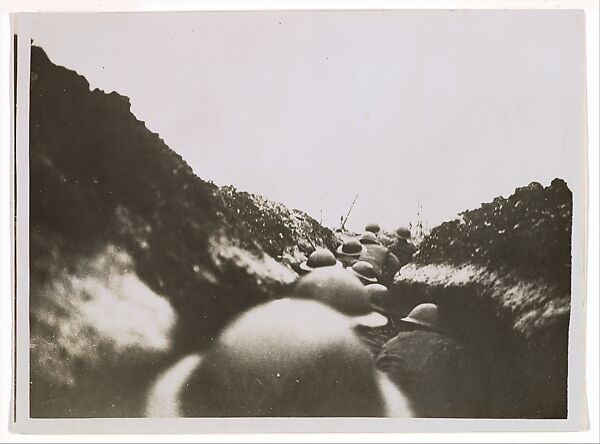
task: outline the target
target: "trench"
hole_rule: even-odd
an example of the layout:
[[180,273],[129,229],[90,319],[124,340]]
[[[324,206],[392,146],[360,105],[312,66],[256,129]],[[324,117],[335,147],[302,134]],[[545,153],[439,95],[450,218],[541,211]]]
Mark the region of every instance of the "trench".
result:
[[471,404],[468,417],[479,418],[566,418],[567,412],[568,327],[569,315],[558,316],[556,320],[535,335],[534,339],[515,334],[510,317],[499,313],[498,309],[490,301],[478,297],[476,288],[437,288],[433,291],[417,286],[394,286],[392,290],[392,299],[397,302],[390,314],[391,325],[374,329],[364,329],[361,334],[367,341],[374,355],[378,354],[385,342],[391,339],[403,329],[401,319],[420,303],[435,303],[439,308],[445,333],[459,341],[463,345],[468,362],[466,373],[460,380],[446,382],[462,384],[465,389],[457,391]]
[[[284,294],[290,264],[303,260],[317,246],[335,251],[335,234],[304,213],[230,187],[219,187],[196,176],[186,162],[131,113],[129,98],[89,89],[89,83],[75,72],[53,65],[41,48],[33,47],[31,59],[30,130],[30,249],[31,417],[66,417],[141,416],[146,391],[158,374],[182,357],[206,348],[231,318],[247,308]],[[394,287],[393,294],[401,302],[396,321],[419,302],[436,302],[444,313],[449,331],[467,346],[476,363],[472,376],[484,402],[474,415],[489,417],[558,418],[566,417],[566,377],[569,315],[560,315],[528,336],[516,334],[511,325],[512,320],[474,290],[446,289],[434,292],[419,289]],[[464,215],[474,223],[450,221],[432,230],[429,252],[439,260],[472,260],[474,250],[478,258],[519,268],[567,288],[548,297],[565,301],[570,289],[572,195],[563,181],[553,181],[553,186],[524,188],[509,199],[500,198]],[[131,255],[136,275],[151,291],[168,300],[178,317],[170,350],[158,354],[132,350],[116,353],[114,340],[90,324],[81,324],[80,334],[60,339],[82,321],[70,304],[81,295],[68,289],[69,277],[85,257],[107,243]],[[376,349],[398,330],[369,331],[370,346]],[[259,260],[262,254],[283,273],[270,273]],[[42,287],[57,283],[64,291],[39,292]],[[226,237],[236,248],[210,242]],[[214,253],[235,251],[224,258]]]

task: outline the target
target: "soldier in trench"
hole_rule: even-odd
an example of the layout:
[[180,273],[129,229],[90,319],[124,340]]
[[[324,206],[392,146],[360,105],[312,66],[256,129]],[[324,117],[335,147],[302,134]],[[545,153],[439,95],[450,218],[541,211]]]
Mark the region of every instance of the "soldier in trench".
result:
[[417,417],[445,418],[456,417],[476,417],[481,415],[482,395],[482,388],[478,382],[479,378],[473,367],[474,358],[460,341],[454,338],[443,329],[438,307],[430,302],[416,306],[401,322],[403,331],[384,345],[376,361],[377,368],[385,372],[401,391],[406,394]]
[[389,247],[392,243],[394,239],[387,233],[382,230],[379,224],[374,222],[366,225],[365,228],[365,232],[370,232],[374,234],[379,242],[385,247]]
[[410,262],[417,249],[411,241],[411,234],[409,228],[402,226],[395,231],[395,238],[389,247],[389,250],[396,256],[400,263],[400,268]]
[[333,266],[342,267],[342,263],[336,259],[332,252],[323,248],[318,248],[310,254],[306,261],[302,262],[293,268],[298,272],[299,275],[303,276],[315,270],[320,268]]
[[364,245],[359,242],[358,239],[350,239],[345,241],[337,248],[336,252],[336,256],[338,260],[342,263],[345,268],[350,267],[356,263],[359,259],[360,255],[365,251]]
[[360,255],[358,260],[370,263],[373,267],[378,278],[377,282],[387,287],[392,283],[395,273],[400,269],[402,265],[397,256],[386,247],[380,243],[374,233],[366,231],[360,238],[359,242],[364,245],[364,249]]

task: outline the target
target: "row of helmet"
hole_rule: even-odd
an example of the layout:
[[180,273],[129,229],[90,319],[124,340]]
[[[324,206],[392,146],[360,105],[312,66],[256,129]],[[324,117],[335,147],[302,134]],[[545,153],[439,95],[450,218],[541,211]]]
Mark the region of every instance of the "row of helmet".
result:
[[[359,317],[356,323],[368,326],[381,326],[387,324],[387,316],[386,299],[391,297],[390,292],[386,286],[376,283],[370,283],[363,285],[352,270],[345,270],[340,267],[324,267],[298,279],[291,294],[295,297],[315,300],[327,305],[346,315]],[[437,307],[429,302],[416,307],[405,317],[401,321],[433,329],[440,329],[439,317]],[[375,312],[382,316],[374,316]],[[368,323],[362,321],[369,319]]]
[[[365,228],[365,232],[358,239],[354,238],[348,240],[338,247],[336,253],[340,255],[350,256],[348,257],[359,256],[364,250],[364,245],[375,244],[381,244],[382,242],[378,236],[383,237],[384,235],[378,224],[368,224]],[[411,233],[409,228],[402,226],[397,229],[394,234],[397,239],[401,239],[407,241],[411,240]]]
[[[358,261],[346,269],[331,251],[317,248],[300,267],[303,275],[279,299],[253,307],[233,320],[203,354],[193,354],[176,363],[161,376],[151,388],[147,399],[146,414],[150,416],[381,416],[414,417],[408,398],[376,367],[372,352],[356,333],[355,327],[383,327],[389,322],[385,306],[390,294],[387,287],[378,283],[373,266],[365,261]],[[430,327],[435,325],[434,308],[420,306],[401,321]],[[367,231],[360,239],[343,244],[357,249],[358,257],[367,243],[379,242],[374,231]],[[341,245],[337,254],[347,254]]]
[[[411,238],[411,233],[409,228],[405,226],[400,226],[395,231],[395,235],[400,238],[409,239]],[[365,226],[365,231],[372,233],[376,235],[380,234],[382,231],[380,226],[376,223],[370,223]]]
[[[317,269],[331,267],[343,268],[342,264],[328,249],[318,249],[309,255],[308,259],[299,265],[300,269],[305,273],[309,273]],[[377,283],[378,279],[375,271],[373,265],[365,261],[358,261],[348,270],[366,284]]]
[[[318,248],[310,254],[306,261],[302,262],[299,266],[301,274],[309,273],[318,268],[325,267],[342,267],[349,266],[350,271],[365,284],[377,283],[379,278],[373,264],[368,261],[358,259],[363,255],[370,245],[383,245],[378,236],[381,232],[379,225],[374,223],[366,225],[365,232],[358,238],[351,238],[342,243],[336,250],[335,255],[329,250],[322,248]],[[397,238],[405,240],[410,239],[410,230],[405,227],[399,227],[395,233]],[[342,260],[337,260],[336,255]]]
[[[378,304],[389,294],[387,288],[378,284],[363,286],[357,278],[341,267],[324,267],[300,278],[285,297],[251,308],[229,324],[205,353],[186,356],[162,374],[149,390],[146,407],[146,416],[185,416],[192,417],[215,416],[382,416],[408,417],[414,416],[409,399],[376,366],[371,352],[352,329],[357,326],[381,326],[388,322]],[[432,319],[419,319],[419,312],[432,311],[430,307],[420,307],[405,318],[405,322],[433,325]]]

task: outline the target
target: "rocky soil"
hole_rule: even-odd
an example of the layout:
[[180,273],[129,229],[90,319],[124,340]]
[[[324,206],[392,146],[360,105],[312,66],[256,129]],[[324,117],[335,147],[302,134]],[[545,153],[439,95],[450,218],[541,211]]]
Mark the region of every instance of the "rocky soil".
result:
[[[250,306],[277,296],[298,277],[292,267],[317,247],[333,248],[350,233],[332,233],[307,215],[264,198],[199,179],[185,161],[131,113],[129,99],[118,94],[89,89],[88,81],[73,71],[54,65],[40,48],[32,47],[31,68],[30,141],[30,243],[31,417],[133,417],[142,415],[144,395],[155,376],[183,355],[201,350],[213,341],[228,320]],[[508,199],[499,198],[438,227],[422,243],[413,263],[399,270],[393,290],[398,317],[420,301],[432,300],[443,306],[449,329],[466,341],[481,360],[481,373],[488,377],[490,403],[485,415],[501,417],[564,417],[566,410],[566,357],[570,306],[571,194],[565,183],[557,179],[547,189],[536,183],[518,190]]]

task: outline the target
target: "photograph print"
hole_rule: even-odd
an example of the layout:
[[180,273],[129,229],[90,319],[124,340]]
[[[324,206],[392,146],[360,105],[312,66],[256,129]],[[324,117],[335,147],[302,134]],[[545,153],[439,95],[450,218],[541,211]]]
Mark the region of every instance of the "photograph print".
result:
[[[578,285],[583,250],[572,248],[584,224],[586,115],[584,15],[582,11],[392,11],[302,11],[16,14],[13,18],[16,67],[17,107],[29,107],[16,121],[28,135],[28,146],[16,145],[26,163],[17,165],[17,194],[27,206],[29,218],[16,217],[28,236],[27,263],[27,292],[17,293],[17,307],[25,306],[27,343],[18,344],[29,364],[15,376],[27,390],[16,394],[29,419],[90,418],[389,418],[568,419],[574,357],[569,331],[584,324],[572,317],[571,307],[586,297]],[[26,187],[20,187],[20,171],[27,172]]]

